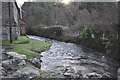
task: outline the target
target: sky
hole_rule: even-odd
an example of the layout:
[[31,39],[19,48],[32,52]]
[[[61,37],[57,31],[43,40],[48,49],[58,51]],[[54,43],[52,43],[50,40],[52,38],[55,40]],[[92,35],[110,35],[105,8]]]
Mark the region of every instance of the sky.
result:
[[30,1],[28,0],[16,0],[16,1],[18,5],[18,7],[21,7],[24,3],[25,2]]
[[[27,2],[27,1],[33,1],[33,0],[16,0],[19,7],[21,7],[24,4],[24,2]],[[64,0],[62,1],[63,3],[68,4],[69,3],[69,1],[71,1],[71,0]],[[59,0],[50,0],[50,1],[59,1]],[[39,1],[44,1],[44,0],[39,0]],[[76,1],[81,1],[81,0],[76,0]],[[101,1],[106,1],[106,0],[101,0]],[[49,1],[49,0],[45,0],[45,1]],[[88,0],[88,1],[92,1],[92,0]],[[120,0],[116,0],[116,1],[120,1]],[[94,0],[94,1],[97,1],[97,0]],[[84,0],[82,0],[83,2]],[[98,0],[99,2],[100,0]],[[112,1],[110,0],[110,1]],[[107,0],[108,1],[108,0]]]
[[[66,4],[67,4],[71,1],[73,0],[37,0],[40,1],[48,1],[46,2],[53,1],[51,2],[57,1],[61,1]],[[25,3],[23,2],[31,1],[35,1],[33,0],[16,0],[19,7],[20,7]]]

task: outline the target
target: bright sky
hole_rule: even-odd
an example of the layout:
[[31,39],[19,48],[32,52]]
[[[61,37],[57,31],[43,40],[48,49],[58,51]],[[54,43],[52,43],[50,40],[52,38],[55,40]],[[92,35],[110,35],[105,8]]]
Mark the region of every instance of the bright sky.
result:
[[[19,7],[20,7],[25,3],[23,2],[32,1],[34,0],[16,0]],[[63,3],[67,5],[68,4],[73,0],[61,0],[62,2]],[[55,0],[52,1],[54,2]],[[48,0],[48,1],[49,1],[50,0]],[[57,1],[58,1],[59,0],[57,0]]]
[[[34,0],[16,0],[19,7],[20,7],[25,3],[23,2],[32,1]],[[68,4],[72,1],[75,1],[73,0],[61,0],[62,2],[63,3],[67,5]],[[116,1],[120,1],[120,0],[116,0]],[[56,0],[54,0],[52,0],[54,1]],[[48,0],[48,1],[49,1],[50,0]],[[60,0],[57,0],[58,1]]]
[[21,7],[24,3],[25,2],[30,1],[28,0],[16,0],[19,7]]
[[62,4],[63,3],[67,5],[73,0],[62,0]]

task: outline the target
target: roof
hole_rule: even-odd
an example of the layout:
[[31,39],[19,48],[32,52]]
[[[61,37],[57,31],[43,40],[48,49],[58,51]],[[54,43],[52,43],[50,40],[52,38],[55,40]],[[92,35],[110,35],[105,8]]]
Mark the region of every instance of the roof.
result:
[[19,13],[20,15],[20,8],[18,6],[16,1],[14,2]]

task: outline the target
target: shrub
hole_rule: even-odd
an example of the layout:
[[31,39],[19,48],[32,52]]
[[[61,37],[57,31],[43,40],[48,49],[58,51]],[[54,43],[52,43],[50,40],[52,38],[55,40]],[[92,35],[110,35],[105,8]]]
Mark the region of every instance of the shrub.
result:
[[[99,40],[102,34],[102,31],[98,29],[93,26],[87,26],[84,28],[83,29],[80,33],[80,37],[84,40],[91,38],[99,38]],[[94,35],[94,37],[91,36]]]
[[112,57],[113,58],[119,59],[118,54],[118,36],[115,34],[109,36],[107,41],[105,43],[104,41],[106,52],[106,53]]
[[90,48],[97,50],[101,52],[106,52],[107,55],[117,60],[120,60],[118,52],[118,34],[114,33],[115,34],[110,34],[108,35],[106,40],[104,40],[102,39],[103,35],[103,31],[93,26],[87,26],[85,27],[84,27],[82,31],[80,33],[81,45],[83,45]]
[[103,52],[104,45],[103,47],[101,38],[103,33],[102,30],[99,29],[93,26],[89,25],[89,26],[84,27],[82,31],[80,33],[81,44],[87,47],[94,48],[92,49],[102,50]]

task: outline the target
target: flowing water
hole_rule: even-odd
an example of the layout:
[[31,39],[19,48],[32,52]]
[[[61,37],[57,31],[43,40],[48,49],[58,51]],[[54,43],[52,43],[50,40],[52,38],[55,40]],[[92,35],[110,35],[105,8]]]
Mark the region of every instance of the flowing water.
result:
[[[28,35],[29,38],[33,39],[42,40],[46,42],[49,42],[53,45],[50,48],[50,50],[40,53],[44,56],[40,59],[42,59],[41,68],[41,70],[43,70],[50,73],[51,74],[57,75],[61,75],[61,77],[64,77],[65,75],[70,76],[68,75],[72,75],[74,76],[82,74],[82,75],[86,75],[92,73],[96,73],[101,75],[105,77],[112,77],[110,78],[116,77],[116,74],[118,65],[115,61],[103,54],[93,50],[89,49],[86,48],[80,45],[72,43],[68,43],[55,40],[54,40],[47,38],[40,37],[36,36]],[[71,74],[68,74],[69,73]]]

